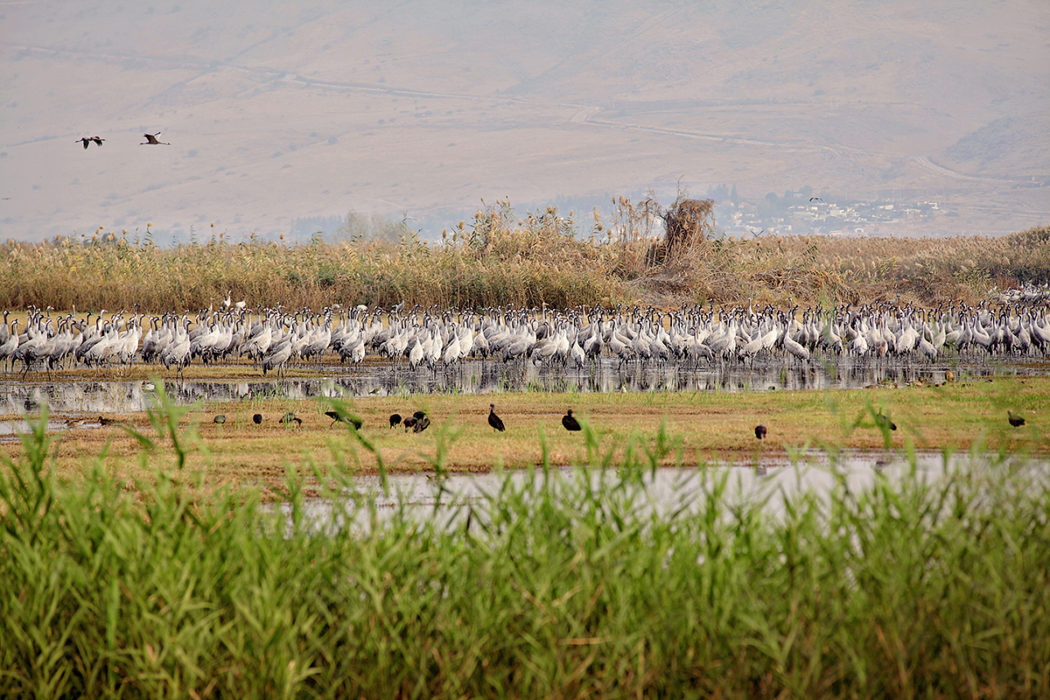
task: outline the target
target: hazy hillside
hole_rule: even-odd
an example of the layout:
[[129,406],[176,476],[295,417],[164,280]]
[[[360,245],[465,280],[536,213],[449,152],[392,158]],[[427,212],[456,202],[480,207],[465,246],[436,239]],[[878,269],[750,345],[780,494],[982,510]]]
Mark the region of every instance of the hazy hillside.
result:
[[[180,2],[154,9],[117,0],[86,5],[51,2],[1,5],[4,116],[0,125],[0,237],[26,239],[109,227],[208,236],[211,224],[231,234],[287,232],[295,219],[341,216],[351,210],[410,218],[419,226],[441,226],[501,196],[522,207],[559,200],[584,204],[615,194],[672,196],[679,185],[699,195],[720,184],[734,185],[744,201],[811,186],[828,201],[936,201],[936,214],[915,222],[897,221],[864,229],[886,233],[1006,232],[1050,221],[1050,6],[1040,1],[968,5],[947,2],[775,3],[761,9],[735,2],[514,2],[305,4]],[[142,132],[159,130],[171,146],[140,147]],[[84,150],[76,139],[97,134],[108,140]]]

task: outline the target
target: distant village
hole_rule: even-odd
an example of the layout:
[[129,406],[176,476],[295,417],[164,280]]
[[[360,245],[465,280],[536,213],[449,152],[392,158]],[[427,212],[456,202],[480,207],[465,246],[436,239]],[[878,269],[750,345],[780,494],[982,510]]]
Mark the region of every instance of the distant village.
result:
[[782,197],[770,192],[762,201],[742,201],[731,193],[724,199],[717,199],[716,218],[720,229],[732,236],[749,235],[756,236],[768,234],[779,235],[803,234],[834,235],[865,235],[876,234],[888,224],[895,224],[893,231],[900,232],[900,223],[921,229],[921,224],[937,216],[952,215],[934,201],[909,202],[880,200],[870,201],[839,201],[830,196],[826,198],[813,190],[805,188],[797,192],[787,192]]
[[[808,187],[778,195],[771,192],[759,200],[745,200],[738,196],[735,186],[719,185],[698,196],[715,200],[716,229],[726,236],[755,237],[766,235],[873,235],[923,231],[922,224],[935,218],[954,215],[935,201],[904,201],[898,198],[882,200],[841,200]],[[308,241],[318,236],[334,239],[351,239],[365,231],[396,240],[403,228],[415,231],[425,239],[437,240],[441,229],[457,218],[469,217],[469,212],[383,218],[353,213],[347,215],[305,217],[294,219],[287,235],[289,241]],[[559,198],[553,203],[561,211],[585,212],[593,209],[607,216],[609,196],[598,199]],[[662,222],[656,220],[654,231],[662,230]],[[606,211],[599,205],[606,203]]]

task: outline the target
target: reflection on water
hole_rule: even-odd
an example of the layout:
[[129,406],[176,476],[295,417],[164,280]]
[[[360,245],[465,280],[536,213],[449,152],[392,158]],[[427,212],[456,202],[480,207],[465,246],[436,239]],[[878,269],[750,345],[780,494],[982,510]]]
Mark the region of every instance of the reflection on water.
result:
[[[235,401],[261,397],[296,399],[323,397],[449,393],[491,393],[499,391],[595,392],[698,391],[722,392],[854,388],[885,382],[943,382],[947,366],[844,361],[826,366],[789,367],[784,365],[749,368],[736,365],[690,368],[679,366],[618,368],[615,360],[606,360],[592,369],[577,370],[485,361],[468,361],[456,368],[436,371],[379,365],[366,366],[325,378],[292,378],[231,381],[205,380],[165,380],[165,389],[176,402],[186,404],[196,401]],[[98,379],[35,383],[29,384],[14,380],[0,381],[0,414],[8,415],[34,411],[46,401],[52,411],[84,414],[125,413],[145,410],[150,404],[153,388],[151,382]],[[1022,367],[981,365],[951,367],[958,377],[1020,373]]]

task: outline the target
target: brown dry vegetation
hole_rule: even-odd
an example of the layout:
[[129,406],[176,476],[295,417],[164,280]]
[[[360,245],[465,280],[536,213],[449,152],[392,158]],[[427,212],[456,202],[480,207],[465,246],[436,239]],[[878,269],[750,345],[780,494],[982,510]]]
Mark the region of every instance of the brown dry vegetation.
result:
[[245,299],[253,307],[281,304],[288,308],[407,303],[443,307],[612,305],[642,303],[665,307],[694,303],[768,303],[782,307],[790,300],[804,305],[888,301],[934,306],[953,301],[973,303],[988,298],[990,289],[1050,281],[1050,225],[1002,237],[906,238],[835,238],[823,236],[764,237],[746,240],[715,237],[711,201],[680,198],[666,210],[650,199],[637,203],[621,198],[607,222],[596,215],[586,235],[570,211],[566,217],[552,207],[519,217],[506,201],[488,207],[443,233],[442,242],[427,244],[408,231],[399,242],[382,240],[292,245],[257,242],[228,243],[220,236],[208,242],[166,248],[103,231],[79,240],[60,238],[41,244],[9,242],[0,246],[0,308],[43,307],[93,309],[201,309],[217,303],[229,289],[236,300]]

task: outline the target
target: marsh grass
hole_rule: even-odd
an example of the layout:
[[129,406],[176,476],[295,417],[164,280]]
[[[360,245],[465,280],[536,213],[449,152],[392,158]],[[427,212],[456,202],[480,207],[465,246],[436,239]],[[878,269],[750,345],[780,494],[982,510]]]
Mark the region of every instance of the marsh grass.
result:
[[[643,475],[676,445],[671,432],[594,480],[579,472],[578,477],[548,478],[507,481],[481,499],[420,520],[401,503],[380,520],[375,498],[357,494],[351,474],[329,464],[319,496],[366,518],[371,527],[318,529],[306,516],[309,473],[290,469],[280,490],[286,509],[263,508],[258,488],[224,489],[204,496],[182,486],[189,459],[161,455],[160,440],[179,453],[189,442],[161,404],[140,442],[148,475],[130,492],[95,460],[75,484],[58,480],[48,465],[53,446],[42,415],[16,459],[3,456],[0,477],[0,689],[4,696],[493,697],[1038,697],[1050,693],[1050,639],[1044,627],[1050,599],[1050,500],[1045,481],[1011,460],[929,477],[915,469],[899,481],[878,478],[868,490],[851,491],[841,476],[825,498],[804,493],[788,498],[781,514],[727,497],[729,477],[701,471],[699,504],[660,515],[648,508]],[[587,429],[584,438],[600,452],[599,437]]]
[[[203,472],[208,489],[240,484],[279,485],[289,466],[305,471],[336,459],[357,474],[377,474],[376,453],[361,449],[350,455],[346,450],[363,436],[384,457],[387,470],[410,473],[430,469],[440,430],[449,429],[451,437],[442,449],[444,468],[452,472],[488,471],[498,464],[511,469],[540,466],[546,458],[556,465],[606,466],[624,462],[629,451],[655,450],[661,430],[680,441],[676,451],[659,456],[660,466],[695,465],[713,462],[749,464],[756,460],[781,460],[807,449],[844,449],[876,454],[885,449],[930,451],[979,449],[1000,454],[1050,455],[1050,432],[1046,428],[1046,406],[1050,404],[1050,377],[1033,376],[959,381],[941,386],[887,387],[819,392],[687,393],[665,392],[629,393],[532,392],[488,394],[398,395],[382,397],[358,397],[348,400],[347,410],[364,421],[361,432],[352,433],[323,414],[332,407],[328,402],[271,397],[224,404],[202,404],[180,408],[186,464]],[[52,446],[51,466],[61,478],[77,478],[86,463],[97,460],[119,480],[133,480],[148,473],[140,464],[140,441],[116,426],[70,429]],[[389,414],[407,415],[422,409],[431,417],[431,428],[419,434],[389,428]],[[146,413],[107,416],[159,441],[156,416]],[[560,421],[568,407],[585,424],[601,451],[562,429]],[[507,432],[497,433],[486,424],[490,401],[507,425]],[[899,425],[898,431],[882,432],[874,419],[880,411]],[[1016,430],[1006,420],[1008,409],[1025,416],[1028,424]],[[278,419],[290,410],[302,419],[302,427],[282,425]],[[752,429],[760,422],[769,428],[767,439],[758,443]],[[0,450],[19,456],[21,445],[2,445]],[[222,427],[211,422],[217,412],[227,415]],[[265,416],[261,426],[251,423],[254,412]],[[168,452],[166,437],[159,444]]]
[[[679,200],[666,212],[652,199],[634,203],[621,197],[607,222],[596,216],[589,230],[552,208],[519,216],[506,201],[484,207],[470,222],[459,222],[436,243],[425,243],[409,230],[398,241],[380,240],[287,245],[250,240],[233,244],[222,238],[168,248],[106,232],[78,240],[61,237],[39,244],[9,242],[0,246],[0,308],[112,309],[196,310],[218,305],[228,292],[253,307],[320,308],[337,304],[390,306],[404,301],[409,305],[472,308],[500,305],[571,307],[596,304],[645,303],[668,306],[702,302],[787,304],[866,303],[891,300],[928,306],[985,300],[991,288],[1050,281],[1050,226],[998,238],[836,238],[820,236],[765,237],[749,240],[710,237],[714,227],[709,201]],[[666,234],[656,223],[667,220]]]

